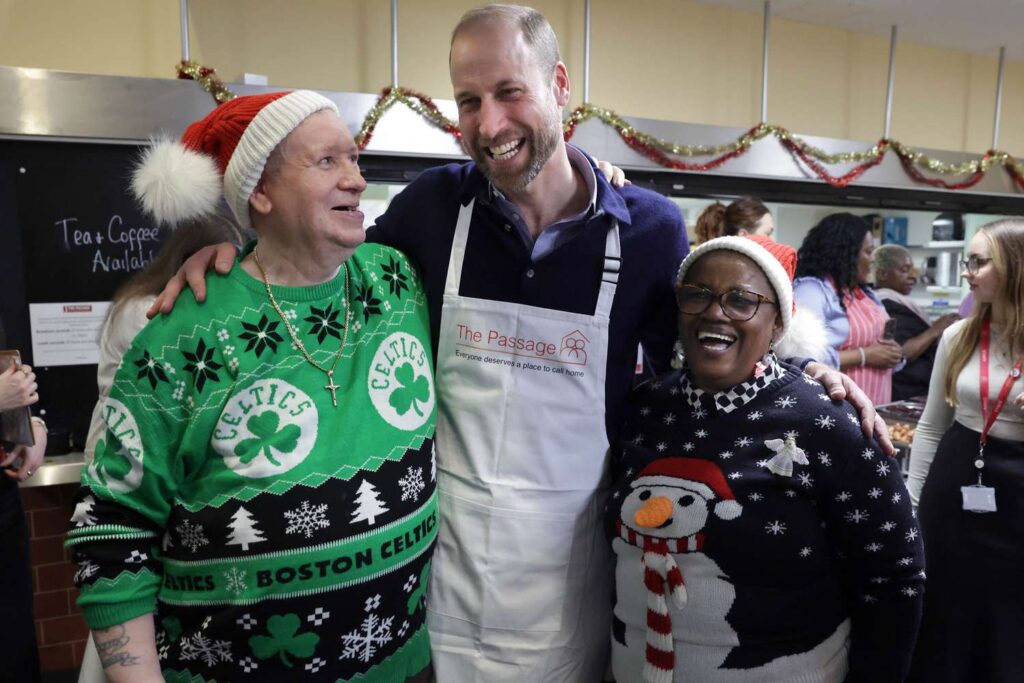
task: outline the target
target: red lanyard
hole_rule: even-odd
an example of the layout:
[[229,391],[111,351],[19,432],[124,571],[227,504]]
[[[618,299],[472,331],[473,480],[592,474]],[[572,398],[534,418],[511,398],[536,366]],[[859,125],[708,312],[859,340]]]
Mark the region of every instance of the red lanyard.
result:
[[1019,358],[1004,382],[992,411],[989,413],[989,357],[990,335],[990,322],[987,318],[982,324],[980,342],[980,373],[981,409],[984,426],[979,438],[982,449],[986,443],[988,433],[1005,404],[1013,385],[1021,373],[1022,362],[1024,358]]

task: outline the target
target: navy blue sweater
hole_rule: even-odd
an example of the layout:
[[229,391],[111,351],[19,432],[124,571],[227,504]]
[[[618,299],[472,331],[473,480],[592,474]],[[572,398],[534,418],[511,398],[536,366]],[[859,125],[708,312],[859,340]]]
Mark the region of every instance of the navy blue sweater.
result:
[[453,164],[427,170],[400,193],[368,232],[368,240],[384,243],[404,251],[423,276],[430,313],[433,346],[436,355],[445,281],[459,207],[477,198],[468,239],[460,295],[593,315],[599,292],[606,236],[613,216],[619,222],[622,258],[619,282],[611,313],[606,398],[606,423],[610,439],[614,441],[624,415],[624,407],[633,382],[638,343],[642,343],[652,368],[665,369],[676,333],[676,310],[673,287],[676,270],[689,249],[679,209],[662,195],[630,185],[616,190],[597,172],[597,211],[589,212],[579,233],[534,263],[527,245],[490,198],[487,181],[473,163]]

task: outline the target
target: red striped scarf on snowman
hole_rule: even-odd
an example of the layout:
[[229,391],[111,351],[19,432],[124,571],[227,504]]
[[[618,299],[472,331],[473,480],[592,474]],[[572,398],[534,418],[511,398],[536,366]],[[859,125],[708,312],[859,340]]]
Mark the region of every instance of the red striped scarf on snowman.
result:
[[646,660],[643,672],[645,683],[672,683],[675,662],[672,625],[665,594],[666,584],[676,606],[682,610],[687,600],[684,578],[672,555],[682,553],[702,551],[704,542],[703,533],[678,539],[669,539],[646,536],[624,525],[621,520],[616,523],[617,535],[631,545],[643,549],[644,584],[647,590],[647,605]]

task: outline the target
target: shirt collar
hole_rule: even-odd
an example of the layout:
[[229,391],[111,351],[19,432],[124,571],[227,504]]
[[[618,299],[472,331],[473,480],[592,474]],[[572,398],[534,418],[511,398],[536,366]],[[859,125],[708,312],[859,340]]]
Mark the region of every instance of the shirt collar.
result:
[[784,376],[785,371],[778,362],[774,352],[769,352],[766,357],[767,367],[761,375],[723,391],[710,394],[695,386],[690,381],[688,371],[682,372],[680,378],[681,391],[687,402],[695,411],[702,409],[702,397],[708,397],[713,405],[718,411],[727,414],[746,405],[775,380]]
[[[590,203],[585,211],[598,215],[605,212],[616,218],[619,223],[627,225],[631,223],[629,211],[620,193],[611,186],[602,173],[597,172],[596,164],[589,155],[573,145],[565,144],[570,163],[582,173],[590,194]],[[491,201],[491,191],[496,192],[475,163],[470,162],[470,169],[459,189],[458,194],[460,204],[466,206],[473,198]]]

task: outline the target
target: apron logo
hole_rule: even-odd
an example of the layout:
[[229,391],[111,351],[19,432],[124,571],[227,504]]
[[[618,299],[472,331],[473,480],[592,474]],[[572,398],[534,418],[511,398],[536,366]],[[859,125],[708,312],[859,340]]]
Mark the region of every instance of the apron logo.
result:
[[562,338],[560,350],[559,352],[562,357],[575,364],[586,365],[588,356],[587,357],[586,346],[590,341],[581,331],[577,329]]
[[[103,409],[103,417],[106,427],[104,438],[97,443],[96,452],[104,454],[89,466],[89,477],[105,485],[109,490],[121,493],[127,493],[138,488],[143,477],[143,444],[135,418],[124,404],[116,399],[107,397]],[[107,445],[112,443],[118,447],[114,452],[107,450]]]
[[242,477],[263,478],[284,473],[302,463],[312,450],[317,438],[318,412],[313,402],[307,394],[290,383],[273,379],[262,379],[239,392],[229,400],[219,419],[211,442],[214,448],[224,459],[227,466]]
[[375,409],[386,422],[399,429],[409,431],[419,428],[429,419],[434,407],[435,396],[429,358],[424,347],[416,337],[404,332],[395,332],[382,341],[374,357],[368,376],[368,392]]

